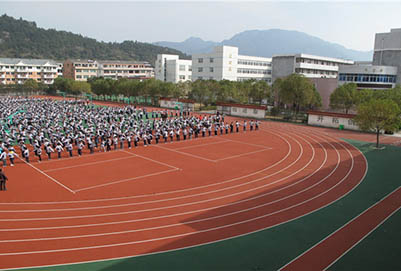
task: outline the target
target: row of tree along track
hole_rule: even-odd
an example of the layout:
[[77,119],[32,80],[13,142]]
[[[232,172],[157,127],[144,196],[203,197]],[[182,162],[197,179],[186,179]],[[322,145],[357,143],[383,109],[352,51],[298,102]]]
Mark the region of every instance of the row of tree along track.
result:
[[[263,122],[259,131],[230,134],[168,144],[162,146],[120,151],[175,166],[178,170],[163,174],[80,191],[73,195],[24,163],[7,171],[10,179],[19,179],[18,184],[10,184],[11,193],[0,199],[0,269],[55,265],[129,257],[185,248],[218,241],[254,232],[278,225],[315,211],[339,199],[355,188],[361,181],[366,173],[367,165],[365,158],[358,150],[349,144],[323,133],[319,129]],[[97,180],[81,180],[80,176],[89,168],[79,166],[82,158],[69,161],[77,161],[76,171],[68,173],[68,178],[95,184]],[[113,168],[100,164],[91,166],[91,170],[102,172]],[[122,159],[114,162],[125,166],[129,172],[132,161]],[[91,158],[101,162],[106,154]],[[59,167],[64,167],[64,160],[54,163]],[[115,172],[116,179],[120,176],[124,172]]]

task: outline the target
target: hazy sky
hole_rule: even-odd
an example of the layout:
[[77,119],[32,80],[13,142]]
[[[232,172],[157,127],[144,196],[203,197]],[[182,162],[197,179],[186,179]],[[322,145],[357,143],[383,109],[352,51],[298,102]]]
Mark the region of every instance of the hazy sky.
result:
[[209,1],[184,1],[176,2],[164,0],[155,2],[143,1],[72,1],[66,2],[55,0],[50,2],[44,1],[8,1],[0,0],[0,13],[36,22],[39,27],[70,31],[75,33],[105,41],[112,41],[135,40],[147,42],[162,41],[182,41],[191,36],[199,37],[205,40],[221,41],[230,38],[235,34],[245,30],[276,28],[301,31],[328,41],[338,43],[350,49],[363,50],[372,50],[375,32],[389,32],[391,28],[401,28],[401,1],[384,2],[380,1],[327,1],[323,2],[299,1],[223,1],[219,2]]

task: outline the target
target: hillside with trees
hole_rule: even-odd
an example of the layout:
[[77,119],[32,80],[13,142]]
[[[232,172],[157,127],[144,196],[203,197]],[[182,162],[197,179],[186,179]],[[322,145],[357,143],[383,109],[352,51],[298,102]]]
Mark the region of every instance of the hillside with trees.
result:
[[69,32],[52,29],[45,29],[37,27],[36,23],[14,18],[3,14],[0,18],[0,57],[17,58],[32,58],[62,60],[69,58],[91,59],[104,60],[125,60],[146,61],[154,65],[157,54],[175,54],[184,59],[189,57],[177,50],[145,43],[134,41],[125,41],[121,43],[114,43],[98,42],[97,40]]

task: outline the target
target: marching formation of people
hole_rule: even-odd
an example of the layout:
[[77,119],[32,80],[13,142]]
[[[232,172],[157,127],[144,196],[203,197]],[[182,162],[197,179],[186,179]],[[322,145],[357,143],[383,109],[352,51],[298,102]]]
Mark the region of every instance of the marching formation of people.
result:
[[[28,143],[33,146],[33,153],[37,158],[38,163],[42,161],[44,152],[49,160],[56,156],[61,159],[63,151],[67,153],[69,157],[76,155],[81,156],[86,148],[91,154],[97,151],[108,151],[127,148],[184,140],[221,134],[226,134],[249,130],[258,130],[260,124],[258,120],[226,122],[224,116],[218,113],[214,115],[196,116],[190,111],[169,111],[161,109],[147,112],[146,108],[139,108],[135,106],[116,107],[94,106],[84,101],[78,100],[66,100],[60,101],[48,99],[22,98],[1,98],[0,103],[0,118],[2,122],[0,128],[0,159],[4,166],[7,166],[7,157],[11,166],[13,166],[15,158],[19,157],[29,163],[32,149],[27,147]],[[20,154],[16,152],[15,146],[19,146]]]

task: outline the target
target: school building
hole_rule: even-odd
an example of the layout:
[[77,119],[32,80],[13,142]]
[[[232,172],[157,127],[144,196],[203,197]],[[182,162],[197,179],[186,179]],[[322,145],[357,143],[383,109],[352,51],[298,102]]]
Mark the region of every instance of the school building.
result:
[[5,85],[10,84],[22,84],[29,79],[46,84],[53,84],[54,79],[58,77],[58,65],[55,61],[51,60],[43,59],[32,59],[10,58],[0,58],[0,83]]

